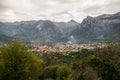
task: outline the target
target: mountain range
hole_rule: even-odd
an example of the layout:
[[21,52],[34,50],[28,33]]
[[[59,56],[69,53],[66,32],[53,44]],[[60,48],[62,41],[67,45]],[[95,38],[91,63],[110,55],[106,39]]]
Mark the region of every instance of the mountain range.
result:
[[119,42],[120,40],[120,12],[113,14],[105,14],[95,17],[88,16],[80,23],[73,20],[71,20],[68,22],[55,22],[48,20],[41,20],[35,21],[37,20],[30,21],[12,22],[14,23],[6,22],[0,22],[0,43],[11,40],[12,39],[18,39],[29,42],[35,41],[50,42],[58,42],[75,43],[93,42],[95,41],[102,42],[107,42],[105,41],[112,42]]

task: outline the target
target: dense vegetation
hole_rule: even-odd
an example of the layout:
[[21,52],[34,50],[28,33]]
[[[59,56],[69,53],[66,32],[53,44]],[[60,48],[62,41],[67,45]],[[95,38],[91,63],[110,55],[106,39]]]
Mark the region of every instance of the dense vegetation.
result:
[[17,41],[11,41],[10,43],[3,45],[0,49],[0,80],[119,80],[120,76],[120,45],[118,44],[109,45],[108,47],[102,49],[98,48],[91,50],[84,49],[80,51],[76,52],[71,52],[71,53],[67,55],[60,53],[52,53],[40,55],[33,53],[29,50],[23,42]]

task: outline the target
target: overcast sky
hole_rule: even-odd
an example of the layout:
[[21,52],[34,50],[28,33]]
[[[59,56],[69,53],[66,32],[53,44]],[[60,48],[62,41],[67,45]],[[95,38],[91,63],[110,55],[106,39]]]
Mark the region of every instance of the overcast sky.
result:
[[40,19],[44,20],[61,21],[65,21],[65,22],[70,20],[73,19],[79,22],[84,18],[87,16],[95,16],[100,15],[106,13],[110,14],[115,13],[120,11],[120,0],[0,0],[0,21],[5,21],[9,22],[25,20],[40,20]]

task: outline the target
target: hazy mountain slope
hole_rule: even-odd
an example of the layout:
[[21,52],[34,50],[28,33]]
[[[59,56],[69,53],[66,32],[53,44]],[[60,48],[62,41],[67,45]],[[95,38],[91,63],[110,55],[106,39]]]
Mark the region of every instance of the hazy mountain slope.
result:
[[7,36],[2,34],[0,34],[0,44],[5,43],[3,42],[7,42],[13,39],[13,38]]
[[106,41],[119,41],[120,39],[120,34],[119,36],[120,32],[120,13],[116,13],[116,14],[107,15],[107,14],[96,17],[91,17],[89,16],[82,21],[81,25],[82,26],[77,28],[70,34],[74,36],[75,36],[76,39],[80,41],[93,41],[93,40],[97,41],[101,40]]
[[73,20],[68,21],[70,22],[54,22],[54,24],[58,27],[60,31],[63,35],[65,37],[69,35],[70,35],[71,32],[75,30],[79,25],[80,27],[80,23],[77,22]]
[[1,33],[2,33],[8,36],[21,39],[27,41],[45,41],[43,40],[49,41],[58,40],[59,37],[60,39],[61,34],[57,28],[56,25],[55,25],[50,21],[46,21],[48,20],[44,21],[40,20],[41,21],[26,21],[11,23],[0,23],[0,27]]
[[0,22],[0,34],[5,35],[10,37],[24,40],[29,42],[34,41],[54,42],[62,42],[77,43],[81,42],[96,41],[120,41],[120,12],[119,12],[115,14],[105,14],[95,17],[87,16],[87,18],[83,19],[82,23],[81,24],[73,20],[72,20],[68,22],[54,22],[47,20],[29,21],[25,21],[10,23],[4,23]]

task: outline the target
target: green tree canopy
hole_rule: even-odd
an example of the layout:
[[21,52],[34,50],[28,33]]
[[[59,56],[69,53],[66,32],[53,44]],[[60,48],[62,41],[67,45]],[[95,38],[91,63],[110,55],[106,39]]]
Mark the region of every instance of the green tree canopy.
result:
[[7,44],[6,44],[0,48],[0,80],[37,80],[42,68],[42,63],[43,63],[41,59],[40,59],[29,51],[26,45],[22,42],[15,40],[13,41],[12,41]]

